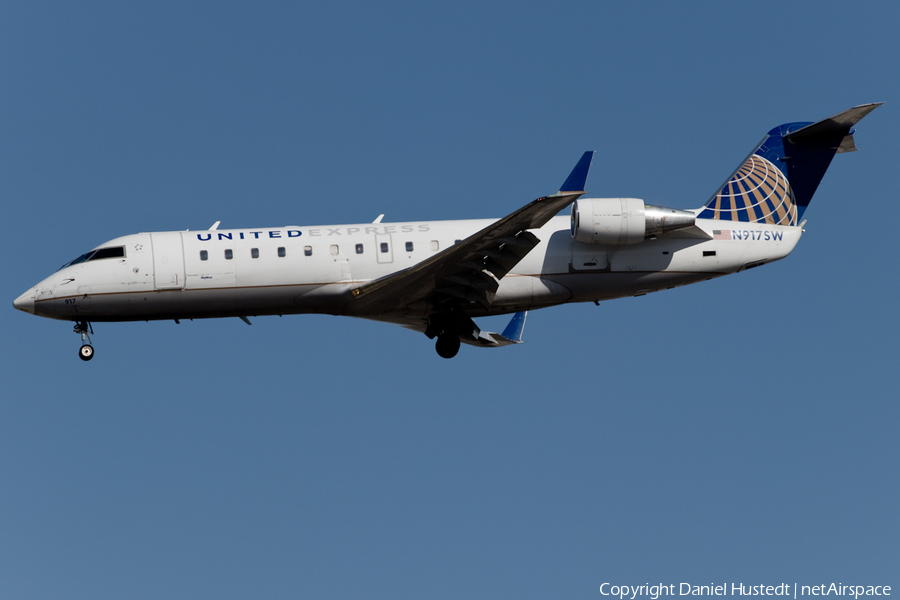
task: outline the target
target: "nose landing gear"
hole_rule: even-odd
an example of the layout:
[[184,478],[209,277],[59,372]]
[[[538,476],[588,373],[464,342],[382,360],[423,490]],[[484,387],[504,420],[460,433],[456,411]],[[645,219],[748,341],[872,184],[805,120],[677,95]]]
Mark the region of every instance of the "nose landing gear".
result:
[[92,359],[94,355],[94,350],[91,344],[90,333],[93,333],[92,328],[89,322],[84,321],[80,322],[77,322],[74,328],[74,332],[81,335],[82,345],[79,350],[79,357],[84,361],[88,361]]

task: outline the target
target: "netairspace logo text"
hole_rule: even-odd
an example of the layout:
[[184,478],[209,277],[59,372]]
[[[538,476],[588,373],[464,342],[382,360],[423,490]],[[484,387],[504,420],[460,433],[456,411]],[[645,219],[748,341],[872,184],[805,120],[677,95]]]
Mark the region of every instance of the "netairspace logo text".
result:
[[622,600],[635,600],[639,597],[645,596],[653,600],[657,600],[663,596],[777,596],[798,598],[804,596],[852,596],[855,600],[862,596],[891,596],[891,587],[883,585],[846,585],[839,583],[812,585],[804,585],[783,583],[776,585],[758,585],[739,583],[733,583],[694,585],[690,583],[645,585],[635,586],[604,583],[600,587],[600,593],[605,596],[614,596]]

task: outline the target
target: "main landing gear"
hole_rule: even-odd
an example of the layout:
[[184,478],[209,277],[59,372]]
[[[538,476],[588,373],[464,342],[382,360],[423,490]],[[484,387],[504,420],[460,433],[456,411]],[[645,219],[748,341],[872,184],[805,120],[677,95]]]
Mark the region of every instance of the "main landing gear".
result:
[[443,358],[448,359],[455,357],[459,351],[460,347],[460,342],[459,333],[465,326],[466,317],[457,313],[451,312],[435,313],[430,318],[428,326],[425,331],[425,335],[431,339],[437,338],[435,348],[439,356]]
[[437,340],[435,346],[438,355],[445,359],[449,359],[456,356],[460,348],[460,340],[458,334],[450,333],[446,333],[437,337]]
[[90,333],[93,333],[92,328],[89,322],[84,321],[80,322],[77,322],[74,328],[74,332],[81,335],[82,345],[79,350],[79,357],[84,361],[88,361],[92,359],[94,355],[94,350],[91,344]]

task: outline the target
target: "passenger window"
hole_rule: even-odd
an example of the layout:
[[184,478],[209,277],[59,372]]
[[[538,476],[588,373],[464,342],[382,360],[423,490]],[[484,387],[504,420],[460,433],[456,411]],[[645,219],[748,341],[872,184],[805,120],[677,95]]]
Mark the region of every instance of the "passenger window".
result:
[[386,253],[390,250],[389,249],[388,243],[382,242],[380,245],[380,249],[381,253]]
[[286,251],[285,247],[278,247],[277,251],[278,257],[282,257],[282,258],[286,256]]
[[201,250],[200,253],[200,260],[203,261],[207,261],[208,259],[208,251],[206,250]]
[[330,247],[330,251],[331,255],[338,255],[339,251],[339,249],[338,245],[331,245]]
[[224,255],[226,260],[231,260],[233,257],[233,253],[232,249],[225,249],[224,251]]
[[251,251],[251,258],[256,259],[260,258],[259,257],[259,249],[257,248],[252,248]]
[[363,244],[356,244],[355,249],[356,253],[359,254],[363,254],[364,250],[364,248]]
[[310,246],[304,246],[304,255],[307,256],[312,256],[312,247]]
[[407,252],[413,252],[414,245],[413,242],[406,242],[405,247]]
[[439,242],[436,240],[432,240],[430,243],[430,247],[431,251],[438,251],[439,249]]

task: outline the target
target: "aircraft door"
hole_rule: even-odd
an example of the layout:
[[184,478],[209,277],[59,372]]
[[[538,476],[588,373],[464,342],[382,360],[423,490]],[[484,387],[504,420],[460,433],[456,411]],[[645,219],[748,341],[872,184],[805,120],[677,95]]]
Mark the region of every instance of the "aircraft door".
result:
[[151,233],[155,281],[155,290],[184,290],[185,277],[183,245],[181,232]]
[[393,263],[392,250],[392,242],[390,234],[375,234],[376,248],[377,263]]
[[336,281],[349,281],[351,278],[349,261],[339,245],[336,244],[331,246],[331,252],[335,269],[333,275],[336,279]]

